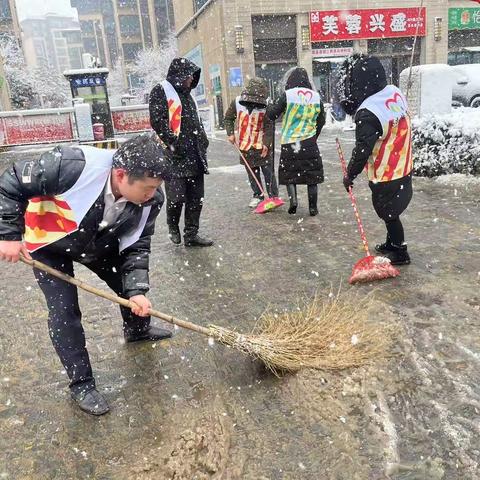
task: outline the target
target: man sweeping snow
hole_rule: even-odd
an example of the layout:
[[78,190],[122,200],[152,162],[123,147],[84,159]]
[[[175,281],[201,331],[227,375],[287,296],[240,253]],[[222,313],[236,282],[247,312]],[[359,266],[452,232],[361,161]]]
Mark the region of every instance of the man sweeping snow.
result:
[[[18,161],[0,176],[0,261],[17,262],[21,256],[37,260],[72,277],[75,263],[80,263],[98,275],[116,294],[128,299],[136,306],[131,308],[121,307],[125,342],[160,340],[171,337],[170,331],[151,325],[149,311],[151,305],[145,294],[149,291],[149,267],[150,245],[156,219],[164,202],[164,198],[160,186],[168,171],[164,161],[160,159],[160,149],[156,140],[145,134],[127,141],[116,152],[85,146],[62,146],[45,153],[38,159]],[[81,409],[92,415],[101,415],[110,411],[106,400],[97,390],[87,349],[76,287],[47,273],[34,269],[35,277],[46,299],[49,312],[48,323],[51,340],[70,380],[71,396]]]
[[411,147],[411,125],[406,98],[398,88],[392,85],[388,85],[384,68],[378,58],[360,54],[356,54],[346,59],[342,67],[342,80],[340,86],[341,104],[347,114],[354,116],[356,127],[356,144],[343,181],[346,190],[353,185],[354,179],[366,168],[374,208],[377,214],[386,223],[387,235],[385,243],[375,246],[376,251],[389,258],[393,265],[410,264],[410,259],[404,237],[404,231],[400,216],[408,206],[413,195],[412,184],[412,173],[413,165]]

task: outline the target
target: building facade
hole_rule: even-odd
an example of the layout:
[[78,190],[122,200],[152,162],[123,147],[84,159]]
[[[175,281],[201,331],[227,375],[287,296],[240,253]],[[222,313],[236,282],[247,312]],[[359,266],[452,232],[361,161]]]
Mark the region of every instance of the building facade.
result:
[[[475,3],[467,0],[424,0],[422,9],[418,0],[406,0],[400,3],[396,0],[382,0],[374,3],[363,0],[279,0],[177,0],[174,5],[179,51],[183,55],[199,59],[203,70],[203,83],[197,93],[197,101],[214,105],[218,123],[222,123],[224,105],[239,94],[247,78],[258,75],[268,81],[273,96],[276,85],[286,70],[294,66],[303,66],[311,74],[324,99],[329,102],[333,97],[338,67],[345,57],[354,52],[366,52],[380,57],[391,82],[398,84],[400,71],[409,66],[413,56],[413,64],[445,63],[464,60],[467,56],[472,61],[479,61],[476,47],[480,42]],[[462,14],[466,7],[473,10]],[[465,38],[469,43],[465,51]]]
[[25,19],[21,22],[22,34],[22,41],[25,60],[29,67],[40,67],[53,69],[60,73],[69,69],[82,68],[82,59],[83,47],[79,23],[72,18],[59,16],[54,14],[48,14],[41,17],[33,17]]
[[82,35],[82,39],[85,52],[101,59],[101,64],[111,69],[117,61],[121,61],[127,74],[130,87],[135,87],[135,79],[128,75],[129,64],[133,63],[138,52],[143,49],[157,46],[173,31],[174,25],[172,0],[71,0],[71,6],[77,8]]

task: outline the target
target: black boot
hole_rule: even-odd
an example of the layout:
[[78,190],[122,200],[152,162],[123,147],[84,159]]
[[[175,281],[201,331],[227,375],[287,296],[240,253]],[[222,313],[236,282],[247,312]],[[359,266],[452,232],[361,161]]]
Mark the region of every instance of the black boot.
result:
[[105,398],[94,388],[86,392],[80,391],[82,392],[76,393],[72,392],[71,394],[72,398],[77,404],[81,410],[87,413],[92,415],[99,416],[105,414],[109,411],[109,407],[107,402]]
[[307,186],[308,192],[309,210],[310,216],[314,216],[318,215],[317,201],[318,195],[318,189],[316,184],[312,184]]
[[181,243],[181,236],[180,231],[178,226],[169,226],[169,237],[172,242],[177,245]]
[[196,235],[192,236],[184,236],[184,243],[185,247],[208,247],[213,245],[214,243],[212,240],[200,237],[197,233]]
[[183,202],[172,202],[167,200],[167,223],[169,231],[169,237],[171,241],[175,244],[181,244],[181,239],[179,225],[180,218],[183,206]]
[[124,336],[127,343],[142,341],[156,341],[166,339],[172,337],[172,332],[168,330],[164,329],[151,325],[150,325],[148,329],[142,332],[125,332]]
[[296,214],[297,206],[298,206],[297,197],[297,192],[296,185],[294,184],[289,184],[285,187],[287,187],[287,192],[290,202],[290,206],[288,210],[289,215],[290,214]]
[[407,265],[411,263],[410,257],[407,250],[407,245],[397,246],[391,244],[393,250],[384,252],[384,256],[390,259],[392,265]]
[[377,244],[375,247],[375,251],[379,253],[383,254],[394,251],[395,249],[392,244],[389,236],[387,233],[387,237],[385,242],[381,244]]

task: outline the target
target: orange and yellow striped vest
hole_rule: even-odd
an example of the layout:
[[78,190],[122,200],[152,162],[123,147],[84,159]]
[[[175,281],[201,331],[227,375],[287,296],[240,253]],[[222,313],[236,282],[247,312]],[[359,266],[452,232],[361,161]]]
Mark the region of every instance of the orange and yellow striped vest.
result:
[[240,150],[247,151],[251,149],[262,149],[263,145],[264,131],[264,120],[266,112],[266,109],[253,109],[251,113],[249,113],[248,109],[239,103],[240,97],[237,97],[236,101],[237,121],[236,119],[237,133],[237,139]]
[[366,109],[372,112],[379,120],[382,126],[383,133],[376,143],[366,166],[368,179],[373,182],[385,182],[401,178],[409,174],[413,168],[413,163],[411,147],[412,140],[411,121],[408,111],[407,100],[401,91],[393,85],[389,85],[381,91],[367,98],[358,109]]
[[164,90],[167,100],[169,119],[169,127],[172,132],[178,137],[180,135],[181,125],[182,104],[178,94],[172,84],[165,79],[161,84]]
[[[28,251],[32,252],[51,244],[77,231],[81,222],[97,199],[102,193],[111,171],[114,151],[85,146],[74,147],[83,151],[85,158],[85,166],[75,184],[68,190],[61,194],[49,196],[41,196],[30,198],[25,214],[25,225],[24,242]],[[152,206],[145,206],[142,211],[142,216],[138,225],[133,231],[127,233],[119,238],[119,253],[127,248],[139,239],[147,221]]]

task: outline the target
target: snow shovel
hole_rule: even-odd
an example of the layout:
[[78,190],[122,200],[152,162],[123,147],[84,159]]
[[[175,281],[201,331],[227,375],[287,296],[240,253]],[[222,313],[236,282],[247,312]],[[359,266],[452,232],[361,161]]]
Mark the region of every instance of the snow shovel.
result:
[[234,143],[235,147],[238,151],[245,164],[251,175],[254,179],[263,195],[264,199],[265,200],[261,201],[255,209],[254,212],[258,214],[263,214],[269,211],[284,205],[285,202],[279,197],[268,197],[267,193],[264,189],[261,183],[256,176],[253,171],[249,163],[236,143]]
[[[348,191],[354,211],[366,256],[357,262],[352,269],[352,273],[349,279],[349,284],[362,283],[396,277],[400,275],[400,271],[391,265],[390,259],[380,256],[374,256],[370,254],[368,243],[358,209],[356,200],[351,185]],[[338,138],[336,138],[337,149],[341,164],[344,176],[347,176],[347,166],[340,143]]]

